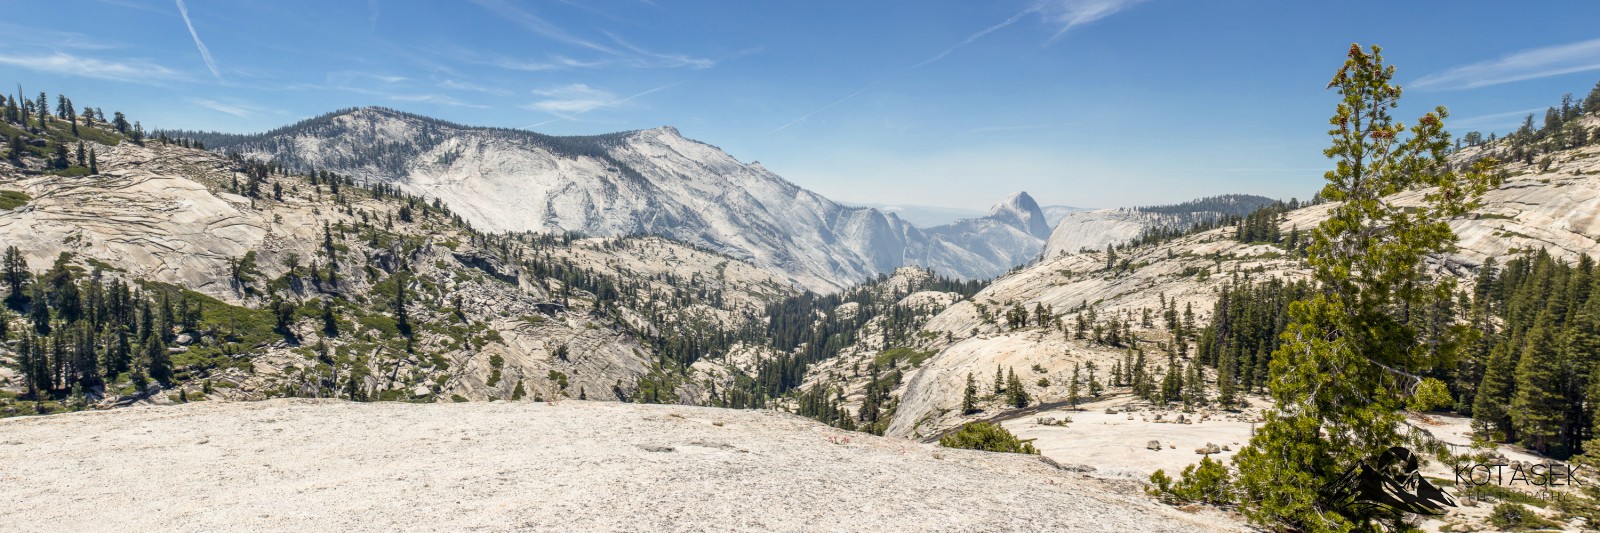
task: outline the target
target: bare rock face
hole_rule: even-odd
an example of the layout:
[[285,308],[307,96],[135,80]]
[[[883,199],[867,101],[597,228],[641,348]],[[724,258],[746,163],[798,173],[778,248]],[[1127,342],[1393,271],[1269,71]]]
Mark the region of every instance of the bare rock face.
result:
[[[247,403],[207,403],[0,420],[0,480],[7,488],[6,518],[14,524],[45,524],[65,530],[97,529],[109,523],[136,530],[392,531],[397,530],[522,530],[907,531],[1082,530],[1198,532],[1239,530],[1242,523],[1212,510],[1191,514],[1156,503],[1131,487],[1086,477],[1031,456],[950,449],[867,435],[842,433],[806,419],[774,412],[592,402],[424,404],[277,400]],[[154,470],[161,488],[135,498],[124,497],[128,487],[149,485]]]
[[103,154],[104,167],[115,169],[98,176],[78,177],[43,176],[26,178],[7,187],[17,187],[34,197],[28,206],[0,216],[0,243],[22,249],[31,269],[47,269],[62,251],[97,261],[134,277],[177,284],[224,297],[228,287],[217,285],[227,271],[227,261],[259,247],[269,238],[292,239],[299,233],[309,240],[315,229],[291,224],[274,225],[262,212],[246,209],[251,203],[244,197],[210,190],[206,184],[165,169],[222,173],[219,160],[204,154],[167,154],[125,143]]

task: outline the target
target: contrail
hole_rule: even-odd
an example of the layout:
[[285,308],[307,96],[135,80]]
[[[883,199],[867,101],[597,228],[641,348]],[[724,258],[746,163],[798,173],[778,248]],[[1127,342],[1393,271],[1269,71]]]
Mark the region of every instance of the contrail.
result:
[[206,65],[211,72],[218,80],[222,79],[220,72],[212,56],[206,46],[199,37],[190,19],[184,0],[176,0],[176,4],[183,19]]

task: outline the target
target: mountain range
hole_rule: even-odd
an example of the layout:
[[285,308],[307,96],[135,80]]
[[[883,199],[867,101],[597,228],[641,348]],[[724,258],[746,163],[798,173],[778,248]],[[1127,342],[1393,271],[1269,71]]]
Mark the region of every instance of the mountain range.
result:
[[575,232],[595,236],[654,234],[701,246],[783,273],[800,287],[828,293],[902,266],[925,266],[962,279],[990,279],[1038,256],[1051,230],[1048,217],[1027,193],[1016,193],[981,216],[923,229],[883,210],[845,205],[793,184],[756,162],[744,163],[711,144],[686,138],[671,127],[580,137],[555,137],[519,130],[465,126],[384,108],[370,107],[338,111],[256,135],[176,132],[172,135],[202,140],[208,147],[280,163],[292,169],[334,171],[367,183],[388,183],[414,194],[442,201],[478,229],[496,232]]

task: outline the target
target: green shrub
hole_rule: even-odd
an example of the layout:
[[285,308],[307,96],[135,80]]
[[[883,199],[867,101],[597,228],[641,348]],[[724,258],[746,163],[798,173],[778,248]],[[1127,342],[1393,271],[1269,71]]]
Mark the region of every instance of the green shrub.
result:
[[1520,504],[1508,502],[1504,502],[1495,506],[1488,517],[1490,523],[1496,527],[1506,531],[1556,528],[1558,524],[1537,515],[1530,509]]
[[491,354],[489,361],[491,367],[491,371],[486,386],[493,387],[497,385],[502,378],[503,358],[498,354]]
[[958,431],[940,438],[940,445],[945,447],[1009,453],[1040,454],[1031,443],[1032,439],[1025,441],[1021,440],[1000,425],[986,422],[974,422],[965,425]]
[[1226,466],[1208,456],[1197,464],[1192,464],[1185,468],[1179,479],[1175,482],[1165,474],[1163,470],[1158,470],[1150,476],[1151,486],[1146,488],[1146,492],[1169,504],[1202,503],[1214,505],[1228,505],[1234,503],[1234,491],[1230,474]]
[[401,336],[396,321],[392,318],[387,316],[374,314],[360,316],[359,321],[364,328],[376,331],[384,338],[395,338]]

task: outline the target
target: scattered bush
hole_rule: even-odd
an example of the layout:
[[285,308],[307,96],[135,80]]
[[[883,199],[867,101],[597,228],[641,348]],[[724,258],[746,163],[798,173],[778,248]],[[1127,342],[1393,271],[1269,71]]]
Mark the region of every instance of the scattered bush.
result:
[[1559,524],[1541,517],[1525,506],[1516,503],[1504,502],[1495,506],[1488,517],[1490,523],[1496,527],[1506,531],[1557,528]]
[[1234,502],[1234,491],[1230,474],[1225,465],[1206,456],[1198,463],[1185,468],[1179,479],[1175,481],[1168,477],[1163,470],[1158,470],[1150,476],[1151,486],[1146,488],[1146,492],[1170,504],[1202,503],[1214,505],[1227,505]]
[[975,422],[964,425],[959,431],[940,438],[940,445],[946,447],[1009,453],[1040,454],[1031,443],[1032,439],[1021,440],[998,424],[983,422]]

